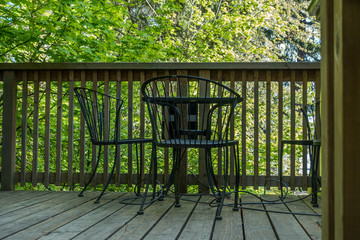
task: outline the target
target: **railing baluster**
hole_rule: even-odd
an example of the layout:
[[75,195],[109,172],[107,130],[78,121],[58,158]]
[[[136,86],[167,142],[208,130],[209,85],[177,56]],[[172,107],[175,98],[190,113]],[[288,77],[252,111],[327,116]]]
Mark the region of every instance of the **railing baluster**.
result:
[[[217,153],[218,159],[217,163],[218,165],[218,177],[217,175],[218,184],[221,186],[223,182],[222,174],[223,170],[222,167],[222,163],[223,153],[222,148],[218,148],[218,155]],[[221,70],[219,70],[217,74],[218,82],[221,84],[223,84],[222,80],[223,78],[223,71]],[[218,118],[218,129],[221,129],[222,110],[221,112],[219,109],[218,114],[220,115]],[[223,93],[222,88],[219,84],[218,89],[219,95],[220,97]]]
[[[283,70],[279,70],[278,75],[279,73],[278,80],[278,122],[278,146],[280,146],[283,138],[283,93],[284,89],[283,86],[284,74]],[[280,147],[278,147],[278,161],[279,159],[280,151]],[[278,177],[280,173],[280,168],[278,163]]]
[[[307,189],[307,175],[308,177],[307,170],[307,151],[308,147],[307,146],[303,146],[303,165],[302,172],[303,170],[302,183],[303,189]],[[308,92],[307,89],[307,85],[308,75],[306,70],[304,71],[303,72],[303,98],[302,105],[305,106],[307,105],[307,96]],[[306,120],[305,122],[303,118],[302,126],[303,138],[305,141],[307,138],[307,131]]]
[[72,187],[74,183],[73,176],[73,144],[74,136],[73,138],[74,126],[74,72],[72,69],[69,74],[69,90],[68,88],[69,94],[69,109],[68,130],[68,177],[67,181],[69,187]]
[[[319,102],[320,101],[320,97],[321,91],[320,93],[321,85],[320,87],[321,82],[320,75],[320,71],[316,71],[315,76],[315,102]],[[316,111],[316,129],[318,130],[316,138],[319,138],[317,137],[321,136],[320,116],[320,111],[319,106],[318,104]]]
[[32,171],[32,185],[36,187],[38,180],[38,154],[39,134],[39,72],[35,70],[34,75],[34,98],[33,127],[33,150]]
[[62,165],[61,167],[62,161],[62,131],[62,102],[63,86],[62,81],[63,83],[62,75],[62,71],[58,71],[57,74],[57,79],[58,83],[57,88],[57,122],[56,143],[56,185],[61,185],[62,181]]
[[[235,185],[235,180],[234,157],[234,153],[232,149],[233,148],[232,146],[230,150],[229,148],[230,154],[230,186],[232,189]],[[235,129],[234,124],[235,126],[234,117],[233,115],[230,120],[230,140],[234,140],[235,138]],[[231,70],[230,73],[230,88],[233,90],[235,90],[235,70]]]
[[[140,138],[145,138],[145,106],[144,101],[142,101],[141,91],[141,87],[138,89],[139,93],[139,99],[138,99],[140,102]],[[145,161],[144,159],[145,157],[145,147],[143,143],[140,148],[140,174],[138,171],[138,181],[142,179],[144,179]],[[145,81],[145,73],[146,72],[142,71],[140,73],[140,87]],[[151,177],[149,174],[149,178]],[[141,187],[143,184],[142,182]]]
[[247,171],[246,164],[247,160],[246,141],[246,131],[247,127],[246,114],[247,101],[246,97],[247,93],[247,74],[246,70],[242,70],[242,94],[244,98],[244,100],[242,103],[242,137],[241,135],[242,153],[241,159],[242,167],[242,174],[241,172],[242,178],[242,188],[245,189],[248,185],[247,178],[247,174],[246,169]]
[[[92,89],[95,91],[99,90],[98,89],[98,85],[97,87],[98,81],[98,72],[97,70],[93,70],[92,73]],[[97,160],[97,146],[93,144],[92,145],[92,171],[94,171],[96,162]],[[94,188],[97,184],[97,173],[93,176],[92,185]]]
[[[180,177],[180,187],[179,191],[182,193],[186,193],[187,191],[187,180],[188,162],[188,158],[187,149],[180,149],[182,158],[180,164],[179,179]],[[181,96],[188,96],[188,90],[189,92],[188,86],[186,81],[180,81],[180,89],[178,89],[179,92]],[[187,75],[187,71],[185,70],[178,70],[177,73],[179,75]],[[188,115],[188,109],[182,109],[184,110],[180,110],[184,115]],[[187,128],[188,122],[182,122],[181,124],[186,128]],[[181,119],[187,119],[187,117],[182,115]],[[186,104],[179,107],[183,108],[186,108]],[[205,189],[202,191],[206,191]]]
[[22,82],[23,80],[22,91],[22,131],[21,152],[21,186],[25,186],[26,182],[27,164],[27,144],[28,140],[27,136],[28,126],[28,116],[27,112],[28,106],[28,71],[24,70],[22,74]]
[[16,114],[17,96],[16,87],[17,89],[16,80],[16,75],[15,71],[5,71],[0,75],[4,81],[3,86],[3,111],[2,142],[1,165],[2,172],[1,175],[1,190],[9,191],[15,189],[15,174],[16,152]]
[[253,184],[255,189],[258,189],[259,182],[258,178],[259,174],[259,71],[256,70],[254,73],[254,180]]
[[270,179],[271,169],[271,71],[266,71],[266,180]]
[[[117,157],[118,161],[116,166],[115,179],[115,183],[118,188],[120,186],[121,178],[120,180],[121,170],[121,145],[118,145],[117,152],[114,153],[118,156]],[[117,70],[116,73],[116,98],[122,99],[121,98],[121,76],[122,72],[119,70]],[[119,124],[118,135],[121,139],[121,115],[119,117]],[[119,113],[121,114],[121,112]]]
[[[205,156],[205,149],[199,149],[199,180],[204,183],[208,182],[206,173]],[[209,110],[209,106],[203,106],[206,104],[203,104],[199,106],[199,119],[200,129],[203,129],[202,124],[206,124],[204,119],[208,114]],[[208,96],[210,92],[210,90],[204,85],[205,86],[200,86],[200,96],[203,97]],[[210,71],[206,70],[200,70],[199,73],[199,77],[208,78],[210,78]],[[204,192],[208,192],[209,190],[208,188],[200,184],[199,187],[199,191],[200,193]],[[207,90],[207,92],[204,91]]]
[[[79,145],[80,153],[80,158],[79,156],[80,161],[79,165],[80,179],[79,177],[80,186],[84,186],[85,184],[85,120],[83,115],[81,112],[80,117],[80,147]],[[82,70],[80,74],[81,87],[86,87],[86,74],[84,70]]]
[[[109,146],[105,144],[104,148],[103,161],[103,185],[105,186],[106,183],[109,176]],[[104,116],[104,136],[105,140],[110,138],[109,133],[109,117],[110,119],[109,113],[110,103],[107,101],[105,101],[104,106],[105,115]],[[109,71],[105,70],[107,71],[104,71],[104,93],[108,95],[110,94],[109,77]]]
[[[290,139],[295,139],[295,92],[295,70],[291,70],[290,82],[291,100],[291,126],[291,134]],[[290,174],[291,176],[290,181],[290,185],[291,189],[294,189],[295,185],[295,145],[291,144],[291,149],[290,168]]]
[[[167,147],[165,148],[164,149],[164,182],[168,179],[169,175],[169,148]],[[169,94],[169,81],[167,81],[165,85],[165,90],[166,94]],[[169,75],[169,71],[165,71],[164,75]],[[155,77],[154,75],[153,77]]]
[[[133,71],[129,70],[128,75],[128,139],[132,139],[133,135]],[[128,187],[132,187],[133,164],[133,153],[132,144],[128,144]]]
[[50,71],[46,71],[46,75],[45,100],[45,141],[44,145],[45,149],[44,164],[44,185],[48,187],[50,180],[50,130],[51,132],[50,123],[50,111],[51,93],[50,95],[51,87],[51,80],[50,82],[51,75]]

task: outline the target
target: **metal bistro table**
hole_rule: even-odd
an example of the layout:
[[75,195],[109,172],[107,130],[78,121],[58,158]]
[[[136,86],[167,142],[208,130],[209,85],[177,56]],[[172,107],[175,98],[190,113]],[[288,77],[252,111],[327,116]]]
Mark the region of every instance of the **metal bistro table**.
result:
[[[188,148],[193,148],[204,149],[205,154],[205,165],[208,182],[211,192],[218,202],[218,207],[216,215],[216,219],[221,219],[221,213],[224,202],[225,195],[229,193],[229,176],[230,146],[234,153],[235,179],[235,191],[234,210],[238,209],[238,192],[240,175],[239,154],[239,142],[230,138],[229,130],[235,107],[244,98],[228,87],[215,81],[199,77],[182,75],[172,75],[153,78],[146,81],[142,86],[141,90],[149,111],[152,128],[153,139],[157,147],[169,147],[173,149],[173,166],[165,187],[165,194],[168,192],[171,185],[175,184],[175,206],[180,207],[179,177],[180,163],[184,154]],[[215,154],[211,149],[222,149],[222,155]],[[222,178],[216,176],[221,174]],[[217,158],[221,155],[221,159]]]

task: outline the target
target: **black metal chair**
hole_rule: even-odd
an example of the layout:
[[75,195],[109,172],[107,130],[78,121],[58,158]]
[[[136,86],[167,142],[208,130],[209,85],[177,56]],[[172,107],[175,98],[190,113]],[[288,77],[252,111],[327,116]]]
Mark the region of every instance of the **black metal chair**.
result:
[[[235,176],[235,185],[236,191],[234,209],[238,209],[238,194],[240,173],[238,141],[230,139],[229,131],[230,127],[230,120],[233,117],[235,106],[244,99],[238,94],[227,86],[211,80],[193,76],[173,75],[171,76],[163,76],[150,79],[143,83],[141,90],[143,95],[143,100],[147,103],[152,126],[153,138],[157,147],[171,147],[173,150],[173,165],[171,173],[165,187],[165,195],[169,190],[170,186],[174,183],[175,187],[175,206],[180,207],[179,198],[180,198],[179,187],[179,171],[181,158],[187,148],[192,148],[205,149],[205,164],[209,187],[213,195],[217,198],[218,204],[216,219],[221,219],[221,211],[223,206],[225,195],[228,194],[229,164],[229,149],[231,146],[234,152]],[[213,148],[223,150],[221,162],[221,166],[217,166],[217,162],[213,162],[213,158],[219,155],[210,153]],[[218,174],[222,173],[223,179],[220,185],[221,179],[216,178],[216,169]]]
[[[120,139],[120,112],[123,101],[120,99],[86,88],[73,88],[79,102],[89,133],[93,145],[97,146],[98,150],[96,165],[90,178],[78,196],[82,197],[84,192],[91,182],[96,173],[100,161],[102,148],[104,146],[115,145],[115,156],[113,166],[109,177],[101,193],[95,202],[98,203],[106,190],[113,176],[115,167],[119,157],[117,153],[119,146],[125,144],[139,144],[152,143],[153,139]],[[152,154],[152,160],[153,162],[155,152],[153,149]],[[137,175],[142,175],[139,171]],[[137,168],[142,169],[142,166]]]
[[319,175],[319,159],[321,143],[320,136],[320,113],[319,115],[320,107],[320,102],[315,102],[317,103],[306,105],[300,109],[303,115],[303,118],[306,124],[307,130],[307,140],[282,140],[281,142],[279,156],[279,174],[281,189],[283,188],[283,158],[284,146],[285,144],[306,146],[308,148],[310,161],[311,186],[312,188],[312,203],[314,207],[318,207],[317,198],[317,194],[321,183]]

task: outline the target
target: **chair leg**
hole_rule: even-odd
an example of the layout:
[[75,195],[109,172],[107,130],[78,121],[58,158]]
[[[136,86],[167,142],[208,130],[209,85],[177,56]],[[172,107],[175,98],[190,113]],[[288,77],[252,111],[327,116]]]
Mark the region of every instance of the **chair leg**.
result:
[[211,165],[211,149],[205,149],[205,162],[206,172],[208,179],[209,184],[211,192],[215,195],[216,193],[214,186],[215,176],[213,169]]
[[[165,188],[164,195],[166,195],[170,189],[171,185],[174,184],[175,190],[175,207],[179,207],[181,206],[179,201],[180,197],[180,192],[179,194],[180,186],[180,181],[179,176],[181,156],[181,148],[173,148],[173,167],[170,175],[167,181]],[[161,199],[162,198],[158,199],[161,200]]]
[[233,210],[236,211],[240,210],[239,209],[238,207],[239,199],[239,194],[240,176],[240,170],[239,147],[237,143],[233,148],[234,150],[235,169],[236,173],[235,184],[235,195],[234,206]]
[[278,160],[279,158],[279,178],[280,184],[281,198],[283,198],[283,153],[284,145],[281,141],[280,147],[280,151],[279,155],[280,153]]
[[[149,176],[146,182],[145,191],[143,195],[142,201],[140,205],[140,207],[137,213],[138,215],[142,215],[144,214],[143,209],[147,196],[150,183],[150,178],[153,166],[154,168],[154,172],[156,168],[155,166],[156,164],[156,148],[154,142],[152,145],[152,151],[150,165],[149,174],[148,174]],[[154,186],[153,184],[153,191],[155,194],[156,185]],[[154,176],[154,182],[156,181],[155,177],[155,173]],[[153,200],[154,198],[154,193],[153,195]]]
[[[168,191],[169,191],[172,184],[176,185],[175,184],[176,180],[177,163],[177,154],[178,150],[175,148],[173,148],[173,167],[169,176],[165,184],[164,190],[164,194],[162,195],[167,195]],[[162,198],[158,199],[161,200],[162,200]]]
[[95,203],[99,203],[101,198],[108,187],[109,183],[110,183],[113,176],[114,171],[115,167],[115,164],[112,168],[111,174],[110,175],[105,186],[99,196],[95,202]]
[[144,164],[143,157],[143,153],[142,148],[143,148],[141,143],[139,143],[140,145],[140,163],[139,160],[138,147],[138,143],[135,143],[136,161],[137,181],[139,184],[139,186],[137,190],[137,194],[141,195],[140,194],[140,190],[142,185],[141,179],[142,180],[144,166],[142,165]]
[[[156,156],[157,158],[157,151],[155,143],[153,143],[152,146],[152,163],[150,164],[153,164],[153,190],[154,188],[152,199],[153,201],[156,197],[156,192],[157,176],[157,169],[158,171],[157,161]],[[151,172],[150,170],[149,174],[149,178],[150,178]]]
[[89,180],[86,184],[84,188],[82,190],[78,195],[78,197],[83,197],[83,194],[89,185],[92,181],[92,180],[96,173],[100,160],[101,149],[101,145],[99,145],[98,155],[97,158],[97,163],[96,161],[95,167],[91,176]]
[[313,160],[312,178],[312,192],[313,190],[312,197],[312,204],[314,207],[318,207],[317,197],[318,187],[317,183],[318,179],[318,174],[319,156],[320,146],[314,145],[313,148],[314,149]]
[[216,220],[221,220],[222,218],[221,214],[223,206],[226,193],[226,191],[228,183],[228,178],[229,158],[228,147],[226,147],[224,161],[225,161],[224,172],[223,190],[221,195],[221,199],[219,205],[217,209],[216,216]]
[[[110,183],[114,173],[115,168],[117,161],[117,154],[115,154],[115,158],[113,166],[109,177],[106,184],[99,196],[95,202],[95,203],[99,203],[101,198],[105,192],[108,187],[108,186]],[[117,152],[117,147],[118,147],[116,144],[115,148],[115,152]]]
[[176,150],[176,161],[175,159],[174,164],[176,164],[175,179],[175,207],[179,207],[181,206],[180,201],[180,191],[179,193],[180,187],[180,166],[181,150],[182,149],[178,148]]
[[[164,191],[164,195],[167,195],[168,191],[169,191],[171,186],[174,182],[175,177],[176,173],[175,175],[176,170],[175,163],[174,164],[173,169],[172,169],[170,174],[165,184]],[[158,199],[161,200],[162,200],[162,198]]]

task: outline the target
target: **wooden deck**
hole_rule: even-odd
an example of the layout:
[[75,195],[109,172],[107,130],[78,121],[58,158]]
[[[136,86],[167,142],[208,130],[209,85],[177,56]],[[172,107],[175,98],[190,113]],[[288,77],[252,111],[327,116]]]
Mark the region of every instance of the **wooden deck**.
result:
[[[182,198],[194,200],[194,202],[181,200],[181,208],[175,208],[173,199],[167,198],[162,201],[158,201],[146,207],[144,215],[137,215],[138,206],[120,204],[119,199],[134,195],[130,193],[107,193],[99,204],[94,204],[94,199],[100,192],[86,192],[83,198],[77,197],[77,192],[36,192],[16,191],[14,192],[0,192],[0,239],[97,239],[321,239],[321,218],[317,216],[309,216],[288,214],[272,213],[243,209],[239,211],[234,211],[229,207],[224,207],[221,221],[214,221],[216,208],[195,201],[207,202],[212,199],[207,196],[187,196]],[[243,205],[245,207],[278,211],[311,213],[320,212],[320,208],[312,208],[309,198],[291,203],[266,205],[261,204]],[[250,195],[242,195],[241,199],[242,203],[249,202],[260,202],[256,198]],[[293,195],[286,200],[293,200],[299,198]],[[264,196],[270,199],[277,196]]]

